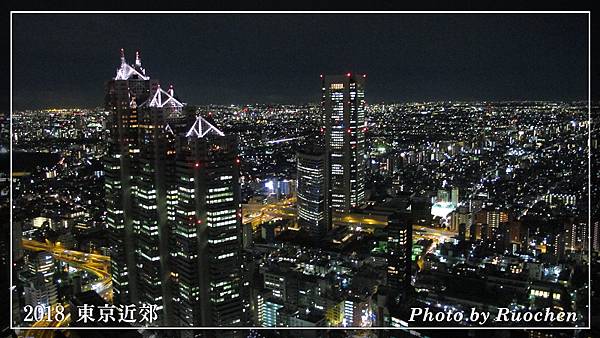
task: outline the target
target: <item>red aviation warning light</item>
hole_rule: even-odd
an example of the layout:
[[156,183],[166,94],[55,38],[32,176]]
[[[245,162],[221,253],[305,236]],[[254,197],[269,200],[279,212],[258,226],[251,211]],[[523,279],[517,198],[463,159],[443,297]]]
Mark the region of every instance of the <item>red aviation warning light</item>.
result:
[[194,165],[195,168],[199,168],[200,167],[200,163],[198,162],[197,161]]
[[351,77],[351,73],[349,71],[346,75],[347,77]]

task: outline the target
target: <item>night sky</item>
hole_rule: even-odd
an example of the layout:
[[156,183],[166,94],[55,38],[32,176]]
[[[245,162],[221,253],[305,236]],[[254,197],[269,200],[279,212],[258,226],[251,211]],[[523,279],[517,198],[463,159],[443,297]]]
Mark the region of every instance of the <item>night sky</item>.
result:
[[588,20],[585,14],[238,14],[13,14],[13,104],[15,109],[51,107],[95,107],[103,104],[105,82],[114,76],[119,63],[119,49],[124,47],[128,63],[133,63],[135,50],[140,50],[147,74],[160,80],[163,85],[173,84],[179,97],[189,104],[292,103],[317,102],[320,98],[319,74],[354,72],[367,73],[367,101],[372,103],[435,100],[578,100],[587,98],[588,72]]

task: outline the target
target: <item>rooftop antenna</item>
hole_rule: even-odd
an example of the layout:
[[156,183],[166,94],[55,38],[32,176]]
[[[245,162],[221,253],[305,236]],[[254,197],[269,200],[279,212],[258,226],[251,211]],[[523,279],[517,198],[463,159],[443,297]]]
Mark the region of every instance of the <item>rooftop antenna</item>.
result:
[[163,106],[162,101],[161,91],[160,84],[157,84],[157,89],[155,98],[157,99],[156,103],[158,107],[162,107]]
[[[120,50],[121,66],[117,69],[117,73],[114,79],[117,80],[128,80],[132,76],[136,76],[140,79],[147,80],[150,78],[145,75],[145,70],[140,67],[135,67],[126,63],[125,56],[123,47]],[[139,52],[136,52],[136,64],[141,67],[141,59],[139,56]]]
[[136,57],[135,64],[136,66],[141,67],[141,59],[140,52],[138,51],[136,51]]

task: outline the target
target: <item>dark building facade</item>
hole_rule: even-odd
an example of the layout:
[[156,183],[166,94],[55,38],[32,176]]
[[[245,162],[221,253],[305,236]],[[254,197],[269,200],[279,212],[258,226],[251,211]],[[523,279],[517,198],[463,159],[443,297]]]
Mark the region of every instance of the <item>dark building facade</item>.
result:
[[316,150],[297,153],[297,190],[298,224],[301,228],[306,230],[314,239],[324,235],[329,229],[327,213],[325,206],[326,190],[325,181],[325,154]]
[[387,247],[387,259],[388,267],[387,271],[388,285],[392,291],[393,295],[400,297],[405,294],[411,284],[411,267],[412,263],[411,259],[412,251],[412,227],[407,220],[406,214],[396,212],[390,217],[387,229],[388,236]]

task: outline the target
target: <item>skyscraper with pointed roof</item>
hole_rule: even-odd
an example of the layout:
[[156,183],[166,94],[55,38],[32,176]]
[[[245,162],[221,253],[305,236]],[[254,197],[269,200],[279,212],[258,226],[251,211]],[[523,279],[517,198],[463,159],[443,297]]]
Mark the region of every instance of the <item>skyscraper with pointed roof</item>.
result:
[[185,135],[179,138],[172,186],[177,188],[175,199],[172,239],[172,274],[174,289],[173,296],[177,325],[186,326],[231,326],[242,325],[241,272],[242,227],[241,220],[241,203],[239,179],[239,159],[237,153],[237,137],[233,135],[225,135],[213,125],[198,116]]
[[242,235],[237,140],[233,135],[226,135],[199,115],[189,122],[181,110],[186,106],[175,95],[173,86],[164,91],[157,80],[152,80],[141,66],[140,54],[136,53],[135,65],[128,65],[121,50],[121,64],[114,79],[107,83],[106,107],[111,111],[109,151],[105,161],[107,206],[107,224],[110,231],[111,262],[114,302],[118,304],[146,303],[155,304],[160,311],[158,325],[195,326],[240,326],[242,319],[242,301],[240,296]]
[[111,252],[111,265],[113,297],[115,303],[128,304],[138,302],[137,275],[135,245],[136,226],[134,222],[133,197],[137,193],[134,178],[136,171],[136,164],[139,151],[138,139],[139,117],[138,102],[144,102],[150,96],[150,92],[158,86],[158,81],[149,79],[141,65],[141,60],[138,53],[135,66],[127,64],[123,50],[121,49],[121,62],[114,78],[106,84],[105,106],[110,113],[108,121],[108,127],[110,135],[108,142],[108,153],[104,160],[105,174],[106,216]]

